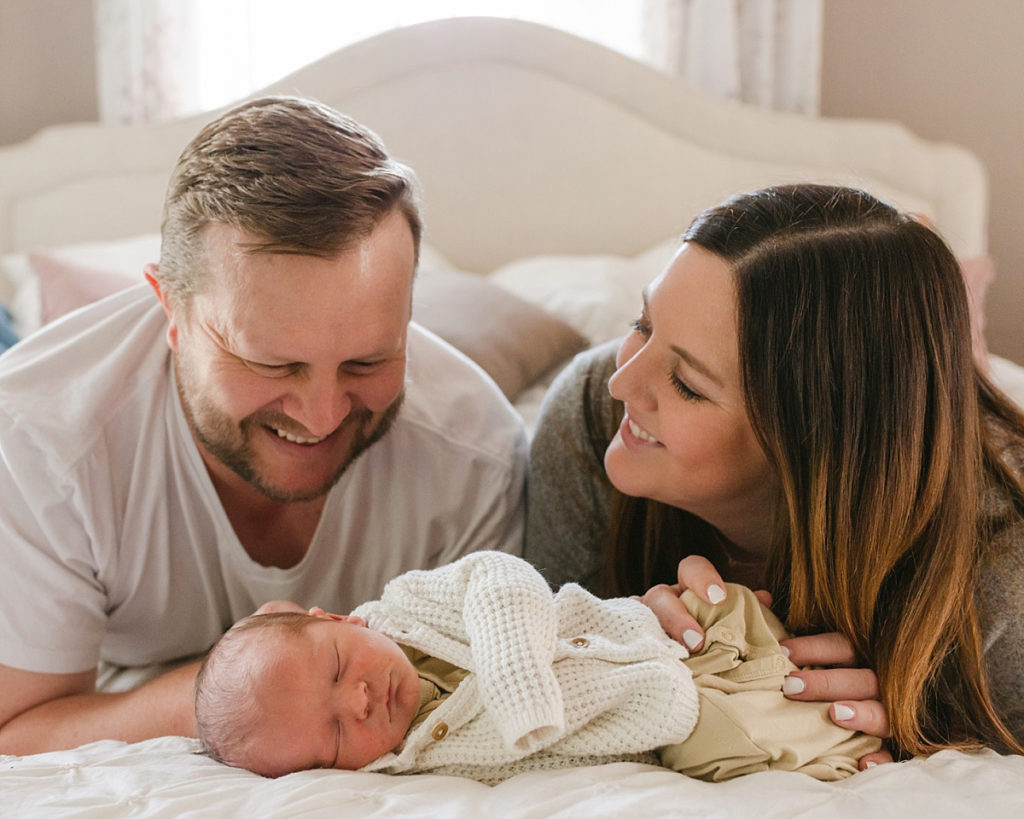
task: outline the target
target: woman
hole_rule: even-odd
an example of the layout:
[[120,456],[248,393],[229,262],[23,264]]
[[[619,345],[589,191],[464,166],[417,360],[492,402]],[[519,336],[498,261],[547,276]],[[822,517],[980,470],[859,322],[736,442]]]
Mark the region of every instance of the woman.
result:
[[[1024,417],[974,366],[966,291],[956,261],[937,233],[859,190],[798,184],[737,196],[697,217],[674,261],[645,291],[643,311],[617,352],[608,345],[581,356],[560,376],[546,400],[532,447],[526,554],[554,584],[576,579],[602,594],[643,594],[669,633],[696,649],[704,635],[677,600],[684,587],[717,603],[725,579],[758,588],[797,637],[787,644],[795,663],[828,667],[791,675],[783,689],[794,698],[836,700],[831,717],[843,725],[887,737],[901,756],[983,745],[1024,753],[1024,705],[1019,701],[1024,661]],[[889,757],[884,753],[861,762],[862,767]]]

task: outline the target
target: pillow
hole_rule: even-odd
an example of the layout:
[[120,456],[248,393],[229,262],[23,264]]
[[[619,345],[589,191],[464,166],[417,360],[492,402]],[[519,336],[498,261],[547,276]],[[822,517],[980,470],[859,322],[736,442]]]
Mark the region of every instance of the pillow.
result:
[[488,278],[494,284],[530,302],[540,306],[572,326],[594,345],[627,333],[630,322],[638,317],[642,304],[642,289],[663,270],[679,247],[679,238],[670,238],[633,257],[606,255],[553,255],[532,257],[514,261],[496,269]]
[[143,269],[146,264],[159,261],[160,238],[158,234],[147,234],[123,240],[72,245],[50,250],[31,251],[28,255],[29,263],[39,282],[40,322],[46,324],[73,310],[143,281]]
[[[482,277],[453,270],[429,269],[418,276],[414,292],[414,319],[458,349],[485,369],[511,401],[536,378],[585,347],[587,341],[568,325],[534,305],[487,283]],[[122,243],[105,243],[29,253],[29,262],[39,281],[41,324],[46,324],[75,309],[141,282],[144,264],[159,259],[159,237],[153,236]],[[445,262],[441,255],[424,246],[422,262],[432,269]]]
[[989,255],[960,260],[960,265],[967,289],[970,311],[974,357],[980,369],[987,373],[989,369],[989,356],[984,332],[985,326],[985,305],[988,288],[995,276],[994,260]]
[[143,282],[142,269],[134,276],[115,270],[96,268],[67,261],[47,253],[29,252],[29,260],[40,282],[40,318],[43,325],[51,322],[67,313],[131,286]]
[[12,318],[10,313],[5,306],[0,305],[0,354],[12,346],[18,341],[18,336],[14,328]]
[[484,277],[455,270],[424,270],[417,278],[414,288],[413,319],[454,346],[474,361],[492,377],[509,400],[513,401],[529,385],[550,370],[587,346],[587,339],[566,323],[539,307],[493,285]]
[[[679,239],[672,239],[655,246],[634,258],[609,255],[541,256],[513,261],[495,270],[488,278],[498,286],[545,308],[574,327],[594,345],[624,335],[630,322],[639,314],[642,288],[657,276],[679,248]],[[989,357],[984,333],[986,292],[995,274],[993,259],[989,255],[959,260],[969,299],[974,357],[980,369],[987,373],[989,366]]]

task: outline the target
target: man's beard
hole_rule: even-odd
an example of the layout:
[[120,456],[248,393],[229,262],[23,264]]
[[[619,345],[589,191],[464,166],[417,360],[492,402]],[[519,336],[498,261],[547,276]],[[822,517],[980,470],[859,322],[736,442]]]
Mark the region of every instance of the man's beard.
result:
[[405,396],[404,388],[393,402],[379,415],[365,408],[350,413],[334,433],[344,435],[348,429],[354,428],[353,437],[345,457],[333,474],[320,486],[300,492],[286,492],[267,483],[255,466],[256,459],[249,443],[253,434],[265,434],[265,426],[277,426],[268,418],[258,419],[251,416],[238,423],[227,417],[200,392],[190,397],[186,394],[182,376],[188,379],[175,357],[178,391],[187,421],[194,435],[210,455],[271,500],[278,503],[295,503],[311,501],[326,495],[358,457],[387,433],[397,416]]

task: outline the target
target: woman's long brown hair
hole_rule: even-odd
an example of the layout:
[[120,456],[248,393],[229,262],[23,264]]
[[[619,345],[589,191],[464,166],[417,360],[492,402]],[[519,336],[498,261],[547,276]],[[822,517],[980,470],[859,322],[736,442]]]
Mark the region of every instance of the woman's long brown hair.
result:
[[[698,216],[683,238],[721,256],[735,272],[742,379],[749,417],[781,485],[767,575],[779,611],[795,633],[829,630],[841,632],[877,674],[895,745],[904,754],[990,745],[1024,752],[996,713],[986,682],[975,593],[986,546],[991,540],[983,499],[994,486],[1024,515],[1024,484],[1001,456],[1008,446],[1024,454],[1024,416],[980,375],[973,361],[966,291],[956,260],[938,234],[862,192],[828,186],[796,185],[739,196]],[[638,593],[673,576],[683,554],[699,553],[722,565],[714,529],[686,512],[649,501],[618,496],[613,514],[606,592]]]

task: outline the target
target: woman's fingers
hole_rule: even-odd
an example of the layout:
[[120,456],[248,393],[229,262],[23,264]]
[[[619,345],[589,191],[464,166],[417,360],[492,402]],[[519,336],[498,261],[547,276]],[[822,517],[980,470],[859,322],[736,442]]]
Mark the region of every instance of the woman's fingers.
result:
[[830,716],[836,724],[848,729],[862,732],[877,737],[887,738],[891,735],[887,712],[882,703],[876,700],[869,700],[857,701],[850,701],[833,702],[830,708]]
[[879,692],[877,676],[870,668],[834,668],[832,669],[816,669],[795,671],[786,678],[783,684],[783,691],[789,697],[796,700],[833,702],[846,699],[865,700],[873,700],[879,698]]
[[721,577],[710,561],[703,557],[695,555],[690,555],[679,562],[677,570],[677,576],[678,584],[681,589],[690,589],[699,597],[710,603],[718,605],[726,598],[725,585]]
[[703,631],[681,600],[679,587],[662,584],[651,588],[640,600],[653,611],[666,634],[685,645],[689,651],[693,652],[699,649],[703,643],[704,637]]
[[[653,587],[640,599],[656,614],[662,627],[668,635],[685,645],[692,653],[703,647],[705,632],[680,599],[681,594],[688,589],[707,602],[717,606],[724,601],[727,593],[724,581],[711,562],[702,556],[690,555],[680,561],[677,568],[677,583],[672,585],[662,584]],[[767,590],[754,592],[759,601],[767,607],[771,607],[772,597]]]
[[[856,667],[858,660],[848,640],[835,632],[793,638],[783,642],[793,663],[799,666],[826,666],[796,671],[787,676],[783,683],[783,693],[793,700],[830,702],[829,715],[837,725],[883,738],[891,736],[887,711],[879,700],[880,692],[877,676],[872,669]],[[869,761],[880,762],[893,760],[886,751],[864,757]]]
[[666,633],[684,645],[691,652],[697,652],[704,644],[704,631],[682,602],[680,596],[684,590],[689,589],[706,601],[716,605],[724,600],[726,595],[724,584],[721,577],[710,561],[701,556],[691,555],[680,560],[677,569],[677,583],[671,586],[665,585],[655,586],[641,599],[654,611]]
[[881,764],[892,763],[894,759],[890,752],[884,748],[876,752],[864,756],[859,759],[858,764],[859,770],[863,771]]
[[858,662],[856,654],[848,640],[840,634],[833,632],[791,638],[781,643],[786,648],[793,663],[799,666],[855,666]]

